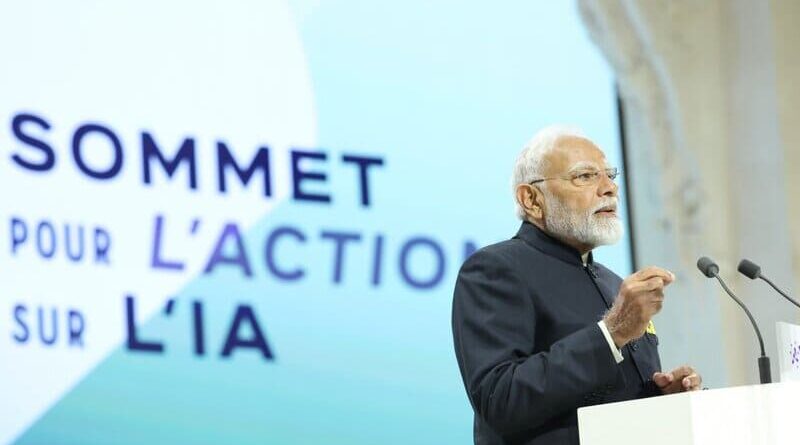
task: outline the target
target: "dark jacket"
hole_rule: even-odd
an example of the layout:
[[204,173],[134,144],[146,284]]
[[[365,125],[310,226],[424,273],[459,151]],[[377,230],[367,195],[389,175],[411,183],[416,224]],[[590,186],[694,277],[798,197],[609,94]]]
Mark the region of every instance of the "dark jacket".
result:
[[474,410],[474,438],[476,444],[578,444],[577,407],[656,395],[658,391],[650,378],[660,367],[656,335],[649,334],[623,347],[623,362],[617,364],[606,340],[597,324],[612,303],[619,290],[621,278],[589,257],[586,267],[576,250],[550,237],[532,224],[524,222],[513,239],[486,247],[474,253],[462,266],[455,287],[452,321],[456,355],[468,396]]

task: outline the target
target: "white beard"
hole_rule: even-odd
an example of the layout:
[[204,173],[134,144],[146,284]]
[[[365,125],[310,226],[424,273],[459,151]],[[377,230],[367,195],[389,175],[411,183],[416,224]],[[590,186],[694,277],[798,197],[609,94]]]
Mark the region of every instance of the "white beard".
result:
[[603,200],[595,207],[584,212],[574,211],[566,206],[559,200],[548,192],[544,192],[547,199],[547,211],[545,215],[545,223],[548,230],[551,234],[558,238],[574,240],[593,249],[598,246],[614,244],[620,240],[623,234],[623,227],[618,217],[595,215],[596,211],[605,206],[618,204],[616,198],[611,198]]

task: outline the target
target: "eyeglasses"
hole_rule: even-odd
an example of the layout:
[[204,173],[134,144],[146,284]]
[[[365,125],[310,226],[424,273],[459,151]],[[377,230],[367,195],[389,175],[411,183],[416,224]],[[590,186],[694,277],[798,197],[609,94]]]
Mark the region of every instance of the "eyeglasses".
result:
[[578,170],[570,173],[565,176],[561,176],[537,179],[528,183],[531,185],[548,180],[559,179],[571,181],[574,185],[579,187],[592,186],[599,183],[602,174],[605,174],[612,182],[619,176],[620,172],[618,168],[608,168],[601,170]]

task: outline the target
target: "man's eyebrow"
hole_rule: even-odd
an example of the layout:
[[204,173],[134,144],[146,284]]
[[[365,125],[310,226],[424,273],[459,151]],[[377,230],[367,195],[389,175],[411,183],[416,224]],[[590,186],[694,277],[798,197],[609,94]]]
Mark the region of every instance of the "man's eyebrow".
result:
[[599,170],[604,169],[609,167],[604,167],[599,169],[596,164],[586,161],[579,161],[570,168],[568,172],[573,172],[583,170]]

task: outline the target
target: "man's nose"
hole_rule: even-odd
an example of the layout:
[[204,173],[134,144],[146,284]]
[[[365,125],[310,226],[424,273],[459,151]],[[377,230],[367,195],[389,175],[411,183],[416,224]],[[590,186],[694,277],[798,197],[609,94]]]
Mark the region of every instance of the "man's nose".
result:
[[602,174],[600,182],[598,186],[598,196],[605,196],[616,197],[618,193],[618,185],[606,175]]

